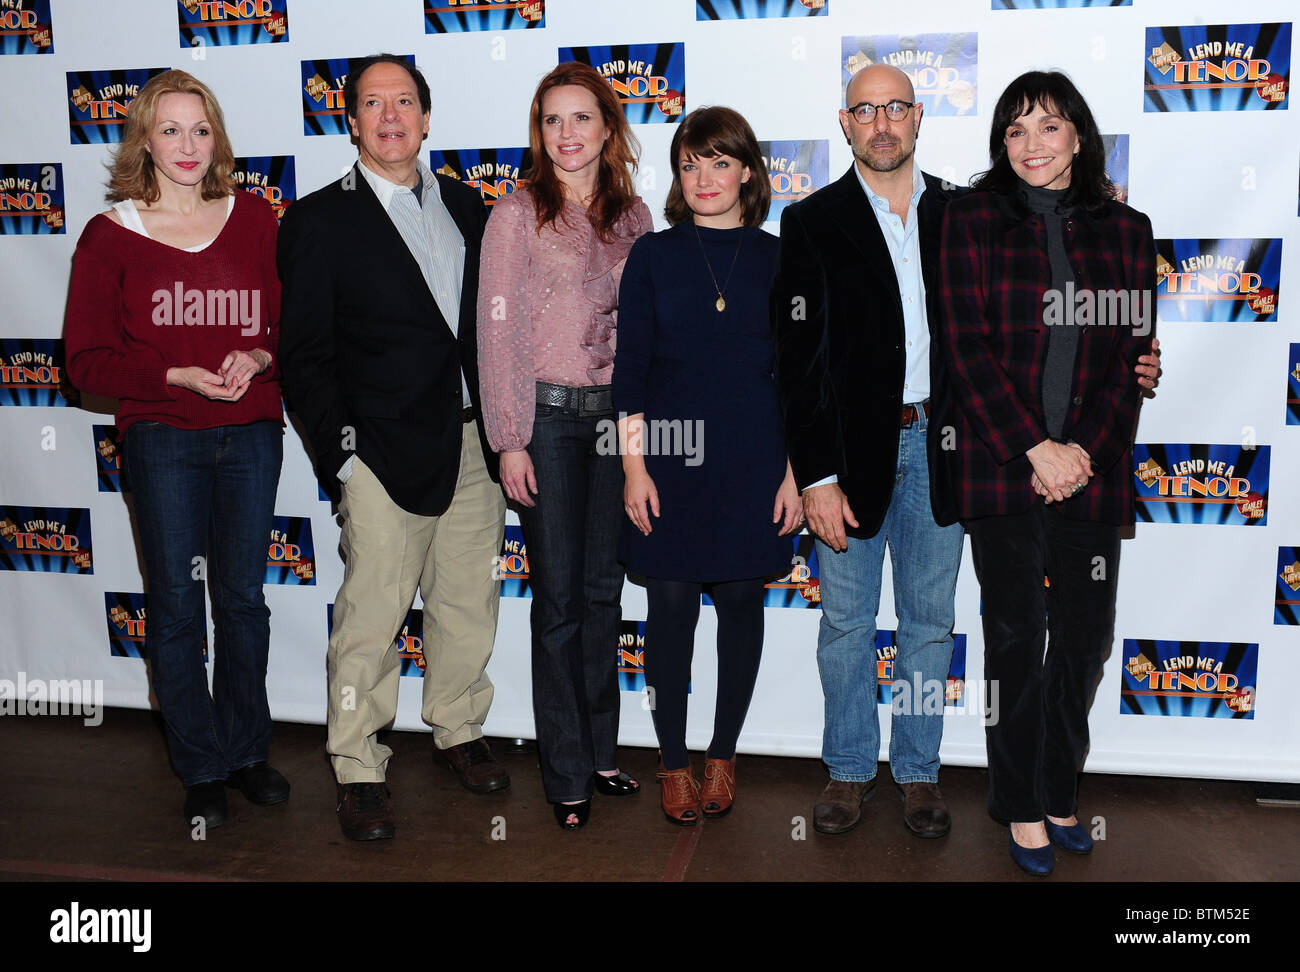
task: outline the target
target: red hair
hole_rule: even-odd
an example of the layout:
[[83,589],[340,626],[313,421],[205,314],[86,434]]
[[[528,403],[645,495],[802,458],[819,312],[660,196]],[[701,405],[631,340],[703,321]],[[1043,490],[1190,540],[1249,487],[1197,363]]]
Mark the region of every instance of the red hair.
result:
[[633,205],[637,197],[631,174],[636,168],[640,147],[608,82],[589,66],[578,62],[566,62],[560,64],[543,78],[537,87],[530,109],[530,139],[531,167],[523,175],[533,196],[539,232],[544,225],[553,224],[563,211],[564,188],[545,149],[542,134],[543,99],[554,88],[570,85],[585,88],[595,97],[608,135],[601,152],[596,192],[588,208],[588,216],[598,235],[607,242],[612,241],[614,225]]

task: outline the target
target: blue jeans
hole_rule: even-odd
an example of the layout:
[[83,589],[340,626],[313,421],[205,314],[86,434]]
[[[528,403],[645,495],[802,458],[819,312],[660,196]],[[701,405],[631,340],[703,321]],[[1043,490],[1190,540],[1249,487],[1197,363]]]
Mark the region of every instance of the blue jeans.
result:
[[[817,540],[822,606],[817,655],[825,702],[825,718],[822,757],[833,779],[860,782],[875,778],[880,748],[877,702],[876,614],[879,604],[885,546],[890,552],[898,629],[894,682],[920,683],[925,693],[908,692],[906,712],[896,703],[891,719],[890,762],[895,782],[937,782],[943,712],[925,714],[923,702],[937,681],[941,693],[952,657],[955,589],[964,540],[960,524],[941,527],[935,523],[931,508],[926,447],[927,421],[923,413],[911,427],[900,430],[897,472],[890,504],[879,532],[868,540],[849,538],[847,552],[839,553]],[[895,703],[904,701],[896,691]]]
[[592,772],[617,768],[616,749],[621,701],[617,681],[617,650],[624,573],[616,557],[624,513],[622,506],[623,474],[620,456],[597,454],[598,422],[613,415],[581,417],[574,410],[538,404],[529,450],[538,487],[534,508],[518,509],[526,544],[533,599],[531,615],[533,704],[545,796],[550,803],[572,802],[592,797]]
[[[185,786],[226,779],[230,772],[267,759],[271,726],[265,683],[269,645],[269,612],[262,594],[284,434],[278,423],[266,422],[186,431],[156,422],[139,422],[127,429],[125,451],[146,578],[147,606],[146,651],[173,765]],[[201,650],[206,631],[203,579],[206,572],[213,610],[215,635],[212,695]]]

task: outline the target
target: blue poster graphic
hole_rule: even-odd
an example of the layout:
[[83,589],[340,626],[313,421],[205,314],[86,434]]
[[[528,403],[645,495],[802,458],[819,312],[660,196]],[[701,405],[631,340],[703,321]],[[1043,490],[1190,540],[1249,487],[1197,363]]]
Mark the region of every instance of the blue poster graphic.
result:
[[1134,445],[1132,458],[1136,493],[1136,516],[1137,522],[1267,526],[1268,495],[1271,448],[1267,445],[1257,445],[1252,448],[1229,444],[1161,444],[1139,443]]
[[905,72],[912,80],[916,97],[923,105],[926,116],[963,116],[977,114],[977,59],[978,35],[974,31],[911,35],[846,36],[842,38],[841,65],[841,97],[846,93],[849,80],[861,69],[880,63],[889,64]]
[[1230,111],[1286,109],[1288,103],[1292,24],[1288,23],[1165,26],[1147,27],[1144,48],[1144,112]]
[[[792,552],[789,572],[781,577],[768,582],[765,586],[764,607],[772,607],[821,609],[821,602],[818,561],[814,538],[811,534],[799,533],[790,537]],[[700,600],[703,605],[714,605],[706,589]]]
[[720,21],[759,18],[796,18],[828,15],[829,0],[696,0],[696,21]]
[[1289,345],[1287,388],[1286,395],[1286,425],[1300,425],[1300,344],[1293,343]]
[[1282,239],[1157,239],[1157,280],[1156,301],[1157,321],[1276,323],[1280,296]]
[[168,70],[168,67],[66,72],[70,136],[71,144],[94,144],[117,143],[121,141],[128,108],[144,84],[151,78]]
[[294,155],[280,156],[236,157],[232,177],[244,190],[266,199],[278,219],[282,219],[285,211],[296,199],[296,176]]
[[992,10],[1056,9],[1071,8],[1131,6],[1133,0],[991,0]]
[[[910,677],[898,672],[912,699],[912,713],[931,711],[928,707],[960,707],[965,692],[967,635],[962,633],[955,633],[953,655],[942,691],[942,706],[938,702],[938,687],[925,685],[914,674]],[[877,704],[892,705],[896,672],[895,663],[897,656],[897,633],[891,630],[878,630],[875,641],[877,661]]]
[[95,452],[98,492],[123,492],[125,488],[122,475],[121,454],[117,426],[94,424],[92,430]]
[[244,45],[285,42],[289,41],[288,18],[288,0],[177,0],[180,47],[189,49],[207,46]]
[[315,586],[315,560],[310,517],[296,517],[275,515],[269,537],[267,564],[264,583],[294,586]]
[[1254,720],[1259,645],[1250,643],[1170,641],[1125,638],[1123,644],[1123,673],[1119,713],[1148,716],[1174,716]]
[[0,406],[54,406],[65,407],[70,404],[64,394],[63,343],[62,338],[0,338]]
[[147,604],[145,594],[136,592],[104,592],[106,618],[111,656],[116,657],[144,658],[147,623]]
[[1115,198],[1121,202],[1127,202],[1129,194],[1129,134],[1103,134],[1101,136],[1106,158],[1106,174],[1116,191]]
[[5,0],[0,6],[0,55],[54,54],[54,46],[51,11],[51,0]]
[[771,185],[771,206],[766,220],[778,222],[786,205],[804,198],[829,183],[829,141],[824,139],[805,140],[762,140],[759,144],[768,170],[767,174]]
[[521,527],[515,524],[506,524],[502,550],[496,569],[496,573],[501,583],[501,597],[532,597],[529,577],[527,553]]
[[93,564],[90,511],[84,508],[54,508],[19,506],[0,506],[0,570],[88,574],[93,574]]
[[459,180],[479,192],[485,205],[492,206],[500,197],[511,193],[525,184],[520,176],[528,150],[523,147],[430,150],[429,162],[430,170]]
[[545,0],[420,0],[423,6],[426,34],[541,28],[545,27]]
[[587,64],[608,80],[624,110],[627,120],[633,124],[678,122],[686,110],[685,65],[684,43],[664,43],[660,44],[631,44],[559,48],[559,62],[576,61]]
[[1300,615],[1297,610],[1300,605],[1300,547],[1282,545],[1279,549],[1275,579],[1275,600],[1274,625],[1300,625]]
[[0,164],[0,235],[45,235],[66,233],[62,163],[56,162],[22,164]]

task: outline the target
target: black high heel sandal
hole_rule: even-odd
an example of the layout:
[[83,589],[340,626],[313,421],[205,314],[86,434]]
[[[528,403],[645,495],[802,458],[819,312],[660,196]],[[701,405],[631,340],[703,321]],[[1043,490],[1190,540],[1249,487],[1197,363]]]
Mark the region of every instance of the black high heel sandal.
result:
[[[576,830],[586,825],[589,817],[592,800],[588,799],[579,803],[573,804],[556,803],[552,805],[556,821],[563,830]],[[570,816],[576,817],[576,823],[567,822]]]
[[640,783],[625,772],[619,771],[615,776],[605,776],[598,772],[593,773],[592,779],[595,792],[607,796],[623,796],[634,795],[640,791]]

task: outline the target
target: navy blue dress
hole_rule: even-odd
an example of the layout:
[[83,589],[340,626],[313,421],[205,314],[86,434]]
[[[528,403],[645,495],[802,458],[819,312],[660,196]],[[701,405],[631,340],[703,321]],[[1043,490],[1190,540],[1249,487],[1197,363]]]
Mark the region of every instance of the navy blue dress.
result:
[[[613,382],[614,408],[619,415],[644,412],[648,428],[642,450],[660,500],[660,517],[650,517],[652,531],[648,538],[626,521],[619,553],[629,572],[666,580],[710,582],[783,574],[790,568],[791,542],[777,535],[781,524],[772,522],[774,501],[785,474],[786,458],[774,380],[768,299],[778,255],[778,239],[759,229],[713,229],[686,222],[665,231],[642,236],[630,251],[621,281]],[[704,253],[727,298],[724,312],[715,310],[716,295]],[[680,454],[652,454],[656,446]]]

